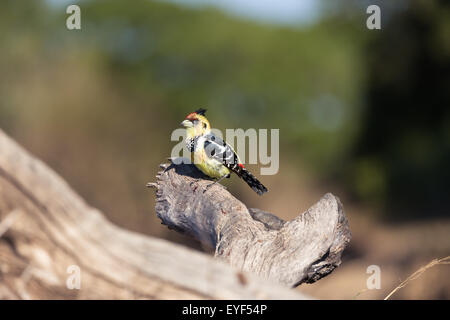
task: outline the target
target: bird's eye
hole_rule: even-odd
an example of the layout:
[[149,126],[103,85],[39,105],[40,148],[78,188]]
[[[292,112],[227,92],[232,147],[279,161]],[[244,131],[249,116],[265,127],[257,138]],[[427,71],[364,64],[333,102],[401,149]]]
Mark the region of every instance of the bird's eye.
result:
[[205,123],[203,123],[203,128],[207,129],[205,128],[207,128],[207,124]]

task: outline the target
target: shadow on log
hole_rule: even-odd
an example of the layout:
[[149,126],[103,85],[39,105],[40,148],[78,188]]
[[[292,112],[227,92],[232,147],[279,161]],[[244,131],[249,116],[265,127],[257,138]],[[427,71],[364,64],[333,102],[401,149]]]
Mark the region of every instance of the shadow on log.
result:
[[[100,211],[89,206],[54,172],[15,143],[0,130],[0,300],[5,299],[304,299],[308,297],[277,284],[250,274],[243,273],[205,254],[162,240],[142,235],[119,228],[107,220]],[[75,277],[79,276],[79,290]]]
[[156,183],[149,183],[148,186],[156,189],[156,213],[163,223],[170,228],[189,235],[214,249],[216,259],[225,261],[236,268],[293,287],[303,283],[312,283],[331,273],[341,262],[341,255],[351,237],[348,222],[339,199],[330,193],[326,194],[317,203],[294,219],[286,222],[272,214],[258,209],[248,208],[231,194],[220,184],[215,184],[206,190],[206,186],[212,183],[192,164],[185,164],[179,157],[170,164],[161,164],[162,171],[158,173]]

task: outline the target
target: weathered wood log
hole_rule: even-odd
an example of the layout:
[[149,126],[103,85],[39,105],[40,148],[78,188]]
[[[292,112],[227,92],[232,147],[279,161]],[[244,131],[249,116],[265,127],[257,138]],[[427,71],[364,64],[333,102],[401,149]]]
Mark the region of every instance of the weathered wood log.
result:
[[218,183],[206,189],[211,182],[192,164],[187,164],[181,158],[171,164],[162,164],[163,171],[158,173],[156,182],[148,185],[156,189],[156,213],[163,223],[170,228],[190,235],[215,249],[215,258],[229,263],[240,270],[252,273],[294,287],[302,283],[312,283],[329,274],[341,263],[341,254],[351,238],[348,222],[339,199],[328,192],[321,200],[305,212],[291,221],[285,222],[274,215],[261,210],[248,208]]
[[[142,235],[119,228],[106,220],[101,212],[89,206],[56,174],[44,164],[33,157],[0,130],[0,299],[141,299],[253,299],[257,298],[280,299],[305,299],[304,295],[250,274],[245,274],[205,254],[162,240]],[[71,290],[66,284],[75,274],[68,274],[68,267],[75,265],[80,269],[81,288]]]

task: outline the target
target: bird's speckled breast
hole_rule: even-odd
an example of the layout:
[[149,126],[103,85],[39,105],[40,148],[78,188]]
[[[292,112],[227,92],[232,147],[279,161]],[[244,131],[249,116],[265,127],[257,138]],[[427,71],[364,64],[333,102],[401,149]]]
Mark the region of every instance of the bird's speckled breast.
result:
[[204,137],[199,137],[193,142],[194,152],[194,163],[196,167],[206,175],[212,178],[217,178],[217,179],[229,174],[230,170],[221,163],[215,159],[209,158],[204,150],[204,144],[205,140]]

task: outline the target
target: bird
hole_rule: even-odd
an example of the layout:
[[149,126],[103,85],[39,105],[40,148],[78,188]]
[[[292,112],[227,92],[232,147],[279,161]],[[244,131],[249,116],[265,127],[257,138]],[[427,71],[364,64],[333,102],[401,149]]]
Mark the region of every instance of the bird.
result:
[[231,146],[211,131],[211,126],[208,120],[205,116],[206,109],[201,108],[193,112],[189,113],[181,124],[186,130],[186,147],[193,155],[194,165],[207,176],[216,180],[215,182],[207,186],[204,192],[210,187],[226,178],[230,178],[232,172],[245,181],[258,195],[262,195],[269,190],[243,165],[238,156]]

